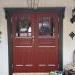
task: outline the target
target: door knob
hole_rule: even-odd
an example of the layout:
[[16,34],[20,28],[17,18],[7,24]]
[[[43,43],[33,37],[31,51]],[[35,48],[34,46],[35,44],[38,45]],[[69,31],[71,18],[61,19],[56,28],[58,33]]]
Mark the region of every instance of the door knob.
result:
[[31,37],[34,38],[34,36]]
[[34,44],[34,36],[32,36],[32,40]]

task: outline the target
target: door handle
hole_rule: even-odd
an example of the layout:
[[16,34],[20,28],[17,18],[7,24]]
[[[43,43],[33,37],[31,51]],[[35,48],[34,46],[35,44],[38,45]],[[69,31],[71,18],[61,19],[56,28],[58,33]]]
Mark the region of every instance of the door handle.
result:
[[34,36],[31,37],[34,39]]

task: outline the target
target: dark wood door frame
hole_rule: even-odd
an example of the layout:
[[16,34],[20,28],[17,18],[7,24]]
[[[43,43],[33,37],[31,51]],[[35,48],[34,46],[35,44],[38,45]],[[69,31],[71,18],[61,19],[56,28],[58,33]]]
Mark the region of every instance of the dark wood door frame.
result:
[[53,7],[49,8],[40,8],[36,9],[22,8],[4,8],[5,12],[5,16],[7,20],[7,24],[8,38],[8,55],[9,59],[8,57],[9,61],[8,59],[9,63],[9,75],[12,75],[12,49],[11,46],[12,48],[11,39],[11,15],[9,14],[16,12],[32,12],[30,13],[35,12],[57,12],[59,15],[59,57],[60,55],[59,60],[59,70],[63,70],[63,21],[65,9],[65,7]]

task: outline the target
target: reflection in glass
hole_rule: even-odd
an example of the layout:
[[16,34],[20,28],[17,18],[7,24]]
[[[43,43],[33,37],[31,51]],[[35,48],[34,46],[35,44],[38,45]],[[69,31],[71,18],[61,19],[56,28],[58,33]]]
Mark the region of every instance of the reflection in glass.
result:
[[54,36],[55,30],[55,25],[54,18],[51,18],[51,36]]
[[50,17],[42,17],[44,18],[39,18],[39,34],[43,36],[44,35],[50,35]]
[[29,17],[16,17],[16,36],[31,36],[31,21]]
[[53,36],[54,32],[54,21],[52,20],[55,20],[49,17],[39,17],[39,35],[42,36]]

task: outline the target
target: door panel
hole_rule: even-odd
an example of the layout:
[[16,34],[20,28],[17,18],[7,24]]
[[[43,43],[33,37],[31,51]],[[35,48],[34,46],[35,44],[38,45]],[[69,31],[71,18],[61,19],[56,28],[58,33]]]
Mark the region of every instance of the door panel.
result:
[[40,13],[36,13],[32,12],[34,13],[16,13],[11,15],[12,17],[12,35],[13,53],[13,57],[12,68],[13,72],[47,72],[53,70],[57,70],[58,68],[59,60],[58,51],[59,53],[58,43],[59,45],[58,32],[58,24],[59,26],[58,19],[58,14],[56,13],[45,13],[41,12],[43,13],[38,12]]
[[39,45],[42,45],[46,46],[44,45],[51,46],[55,46],[56,44],[56,42],[54,41],[56,41],[54,37],[54,39],[50,38],[38,38],[38,41]]
[[15,45],[18,46],[25,46],[29,45],[29,47],[32,43],[32,38],[15,38]]
[[47,70],[47,71],[51,68],[49,67],[52,67],[58,69],[58,62],[59,64],[58,60],[59,62],[58,57],[58,50],[59,52],[58,47],[58,15],[55,13],[37,13],[36,16],[35,21],[36,19],[35,23],[36,21],[36,31],[37,33],[35,37],[36,46],[35,49],[35,60],[34,60],[36,64],[39,64],[38,68],[39,67],[43,67],[44,68],[45,67],[50,68],[48,69]]
[[14,61],[13,61],[15,65],[15,63],[20,64],[29,64],[33,62],[33,60],[32,60],[34,55],[33,52],[34,54],[33,48],[29,47],[23,48],[25,47],[20,48],[22,47],[18,47],[14,48],[15,50],[13,57]]

